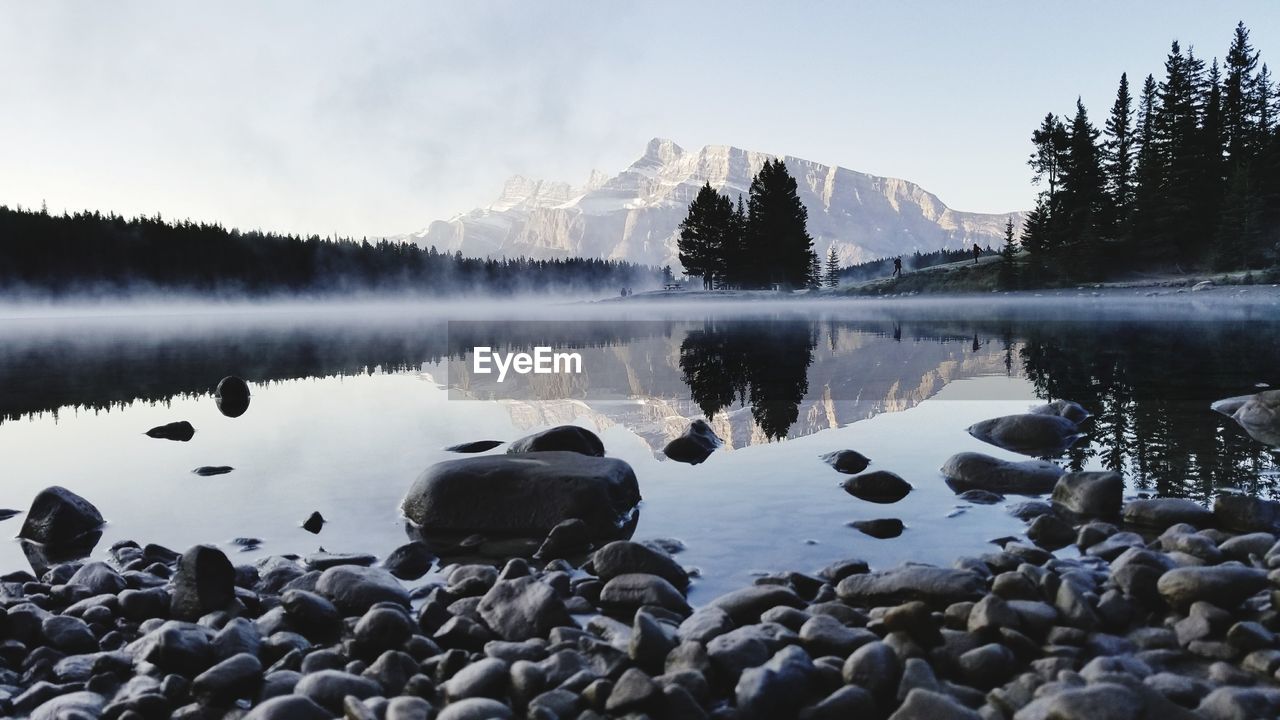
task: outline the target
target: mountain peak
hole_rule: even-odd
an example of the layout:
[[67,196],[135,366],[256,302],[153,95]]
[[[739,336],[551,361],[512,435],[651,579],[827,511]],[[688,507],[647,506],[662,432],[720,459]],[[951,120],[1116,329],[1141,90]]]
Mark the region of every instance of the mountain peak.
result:
[[[809,230],[820,257],[834,247],[842,263],[849,264],[871,259],[942,249],[962,249],[978,244],[999,248],[1008,214],[979,214],[952,210],[935,196],[909,181],[881,177],[789,156],[778,156],[727,145],[710,145],[689,153],[670,139],[654,138],[648,142],[643,155],[622,172],[609,176],[594,170],[584,187],[513,176],[495,203],[449,220],[433,222],[424,232],[408,235],[405,239],[472,256],[596,257],[678,268],[678,228],[699,188],[705,183],[732,197],[746,191],[752,177],[766,161],[781,157],[798,183],[799,196],[809,212]],[[1016,224],[1022,213],[1013,213]]]

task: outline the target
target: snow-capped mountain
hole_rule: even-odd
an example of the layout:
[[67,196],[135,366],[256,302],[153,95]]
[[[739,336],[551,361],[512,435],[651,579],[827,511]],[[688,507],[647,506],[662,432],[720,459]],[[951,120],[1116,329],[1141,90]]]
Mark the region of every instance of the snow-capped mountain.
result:
[[[728,146],[707,146],[689,153],[668,139],[653,139],[640,158],[612,178],[596,171],[583,186],[518,177],[508,180],[499,199],[492,204],[428,226],[400,239],[470,256],[597,257],[677,267],[677,229],[699,188],[707,181],[720,192],[746,198],[752,177],[772,155]],[[985,214],[953,211],[934,195],[908,181],[877,176],[788,156],[782,158],[799,185],[799,195],[808,209],[810,233],[822,258],[833,244],[844,265],[871,259],[973,245],[1000,247],[1007,217],[1020,225],[1023,213]]]

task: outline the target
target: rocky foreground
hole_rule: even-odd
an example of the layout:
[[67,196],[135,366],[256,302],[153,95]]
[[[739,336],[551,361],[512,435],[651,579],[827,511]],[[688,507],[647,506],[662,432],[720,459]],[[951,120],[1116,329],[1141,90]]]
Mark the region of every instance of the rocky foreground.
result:
[[[213,546],[195,546],[183,552],[125,541],[110,547],[110,561],[50,562],[40,578],[18,571],[0,578],[0,714],[38,718],[310,718],[484,720],[495,718],[619,718],[1111,720],[1254,719],[1280,714],[1280,541],[1280,503],[1224,493],[1211,510],[1184,499],[1123,499],[1123,481],[1113,473],[1065,473],[1044,462],[1012,463],[969,452],[951,459],[942,472],[961,492],[1052,492],[1051,500],[1026,500],[1010,510],[1028,522],[1027,539],[1009,538],[986,556],[959,558],[949,568],[915,565],[878,569],[852,558],[817,571],[771,575],[695,609],[685,599],[691,578],[664,545],[618,540],[581,553],[589,524],[578,518],[556,524],[534,557],[491,564],[448,564],[411,593],[404,581],[422,578],[438,561],[425,544],[410,542],[377,564],[371,555],[274,556],[239,567]],[[49,488],[28,511],[21,537],[49,548],[92,532],[103,520],[91,503],[62,488]],[[467,486],[458,476],[489,482],[512,470],[499,455],[449,463],[426,472],[405,502],[408,514],[429,514]],[[563,462],[588,476],[584,457],[608,460],[589,437],[581,451],[521,446],[509,463]],[[629,498],[635,477],[606,462],[603,503]],[[860,474],[869,461],[851,450],[828,457],[833,467]],[[996,428],[1007,435],[1018,422],[1039,432],[1046,424],[1024,418]]]

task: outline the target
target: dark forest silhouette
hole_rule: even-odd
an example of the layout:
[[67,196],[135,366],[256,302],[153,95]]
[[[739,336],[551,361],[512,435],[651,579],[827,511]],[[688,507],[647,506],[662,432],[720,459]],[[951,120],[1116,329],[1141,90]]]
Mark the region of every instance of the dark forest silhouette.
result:
[[56,295],[156,290],[248,295],[393,293],[437,295],[476,292],[507,294],[522,292],[617,292],[617,287],[650,287],[658,284],[662,270],[620,261],[585,258],[537,260],[524,258],[488,259],[467,258],[401,242],[319,238],[229,229],[217,224],[166,221],[159,217],[130,219],[93,212],[59,215],[0,206],[0,291]]

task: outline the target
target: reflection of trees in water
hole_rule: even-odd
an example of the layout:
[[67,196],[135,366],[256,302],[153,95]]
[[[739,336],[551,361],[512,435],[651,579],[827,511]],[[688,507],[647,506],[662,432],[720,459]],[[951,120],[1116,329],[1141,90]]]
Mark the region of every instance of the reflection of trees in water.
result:
[[799,407],[808,389],[808,369],[813,361],[813,352],[817,345],[817,333],[814,323],[780,320],[753,320],[749,321],[708,321],[701,329],[689,331],[680,347],[680,367],[693,398],[708,419],[736,402],[750,404],[752,416],[769,439],[783,438],[798,418]]
[[1081,443],[1069,453],[1069,463],[1077,469],[1092,458],[1104,467],[1125,473],[1136,488],[1164,495],[1208,499],[1218,487],[1232,487],[1276,497],[1276,460],[1268,448],[1248,437],[1234,422],[1208,409],[1214,400],[1250,392],[1253,383],[1271,378],[1280,357],[1276,327],[1255,322],[1250,324],[1221,322],[1178,325],[1122,323],[1026,325],[1022,357],[1027,374],[1043,397],[1075,399],[1096,414],[1088,431],[1089,443]]

